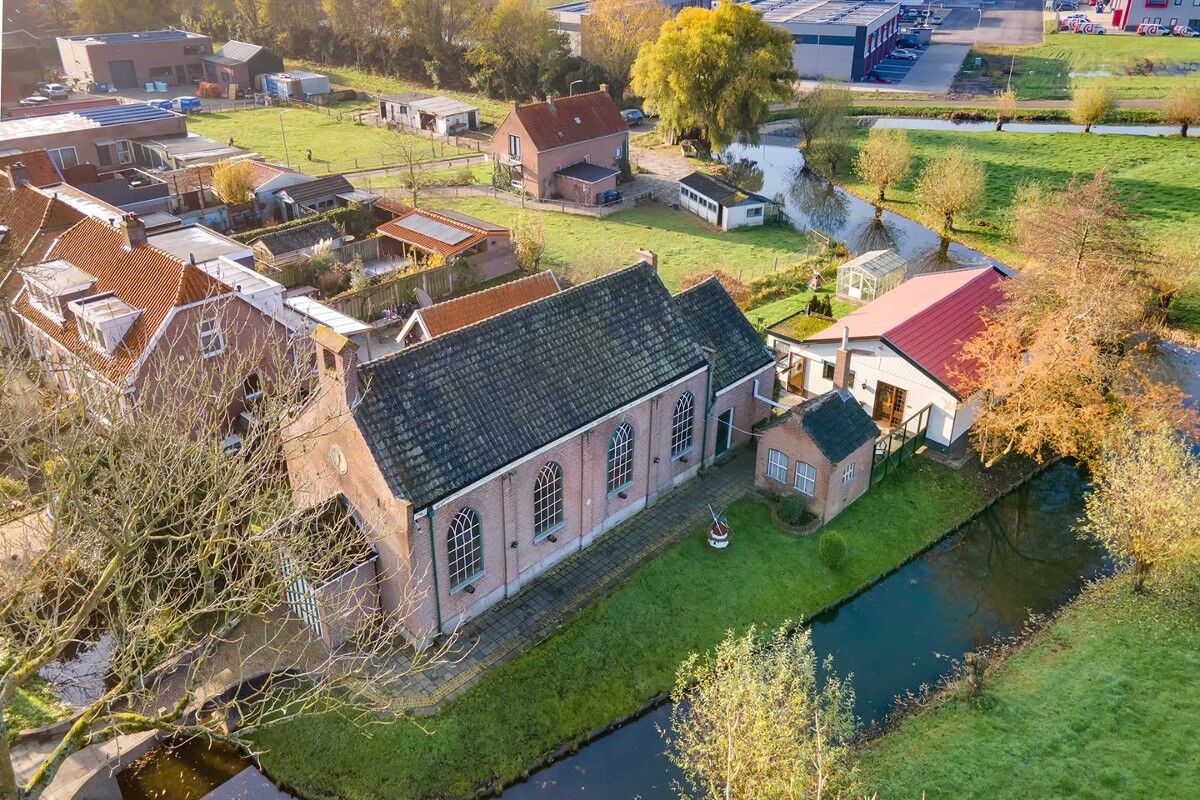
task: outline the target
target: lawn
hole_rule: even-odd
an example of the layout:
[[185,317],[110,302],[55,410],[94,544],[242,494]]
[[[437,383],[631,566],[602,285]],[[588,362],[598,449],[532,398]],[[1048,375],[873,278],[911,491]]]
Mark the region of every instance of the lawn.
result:
[[[309,174],[326,174],[399,163],[400,155],[395,146],[402,143],[411,145],[423,160],[474,154],[473,150],[466,150],[420,137],[357,124],[330,114],[302,108],[257,108],[255,109],[193,115],[188,120],[189,131],[223,142],[232,138],[235,145],[259,153],[269,161],[290,166]],[[312,149],[312,161],[306,159],[306,151]]]
[[58,700],[49,684],[36,677],[15,693],[12,703],[7,707],[5,720],[10,740],[22,731],[44,726],[63,718],[71,711]]
[[[939,224],[916,204],[913,189],[923,161],[954,145],[964,146],[987,166],[987,183],[984,205],[979,211],[957,222],[954,238],[1003,260],[1016,261],[1007,216],[1014,195],[1020,185],[1036,181],[1052,187],[1061,187],[1074,175],[1086,177],[1106,168],[1120,190],[1126,194],[1141,217],[1139,224],[1151,240],[1167,251],[1193,241],[1198,220],[1196,199],[1200,194],[1200,142],[1173,137],[1112,136],[1060,133],[1050,134],[920,131],[913,130],[908,132],[916,157],[907,179],[890,192],[886,207],[936,228]],[[873,200],[875,191],[850,174],[842,179],[846,188],[863,199]],[[1180,322],[1195,321],[1196,300],[1188,298],[1179,306]],[[866,134],[858,133],[855,142],[862,142]]]
[[735,504],[727,512],[734,536],[730,549],[718,552],[707,547],[703,529],[642,567],[616,592],[581,612],[551,638],[496,671],[436,716],[420,720],[427,732],[407,721],[371,728],[370,735],[340,719],[320,718],[269,728],[258,739],[266,769],[275,777],[297,787],[305,796],[348,798],[464,796],[483,782],[520,776],[526,767],[562,743],[635,711],[672,684],[676,666],[690,652],[710,649],[728,629],[742,629],[752,623],[773,626],[786,619],[799,620],[844,597],[917,552],[978,506],[980,493],[962,474],[920,457],[909,468],[884,481],[827,526],[845,536],[849,551],[845,565],[834,573],[820,565],[816,537],[798,537],[773,528],[767,503],[752,496]]
[[655,251],[659,258],[659,272],[669,289],[678,291],[687,275],[719,268],[746,281],[794,263],[809,245],[807,238],[790,226],[772,225],[724,232],[689,214],[652,202],[603,218],[522,209],[490,198],[430,196],[420,202],[428,208],[448,208],[510,227],[521,213],[537,214],[543,220],[547,247],[541,264],[577,280],[595,277],[632,263],[635,248],[644,247]]
[[[460,185],[459,175],[464,170],[468,170],[473,184],[491,185],[493,165],[489,163],[481,163],[459,166],[426,170],[422,172],[423,177],[436,185]],[[405,168],[397,167],[384,176],[360,177],[351,176],[350,180],[357,187],[372,189],[391,189],[403,187],[406,181]]]
[[864,749],[862,766],[865,782],[883,798],[926,798],[930,800],[990,800],[1136,798],[1200,798],[1200,758],[1196,758],[1200,729],[1200,695],[1194,682],[1200,666],[1200,607],[1155,596],[1135,597],[1123,576],[1100,586],[1071,606],[1060,619],[994,671],[981,698],[973,700],[954,690],[942,705],[919,714]]
[[[992,75],[992,82],[1002,90],[1012,65],[1012,85],[1020,99],[1061,99],[1069,97],[1072,89],[1084,83],[1098,82],[1109,86],[1122,98],[1160,98],[1179,85],[1200,86],[1200,72],[1184,72],[1186,66],[1200,63],[1200,40],[1177,37],[1106,36],[1102,37],[1068,34],[1048,35],[1042,45],[1018,47],[1008,46],[978,46],[965,61],[964,73],[975,73],[974,56],[985,58],[983,69]],[[1174,70],[1184,74],[1170,74]]]
[[[744,314],[756,327],[763,329],[771,327],[794,315],[804,311],[813,293],[808,290],[749,309]],[[818,290],[821,295],[829,295],[834,318],[839,319],[857,306],[835,298],[833,282],[827,282],[827,285]]]

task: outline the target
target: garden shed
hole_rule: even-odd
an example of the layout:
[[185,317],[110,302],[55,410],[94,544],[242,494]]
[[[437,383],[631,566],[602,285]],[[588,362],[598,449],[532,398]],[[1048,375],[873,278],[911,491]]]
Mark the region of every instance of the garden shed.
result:
[[854,300],[872,301],[904,281],[907,270],[907,262],[892,250],[877,250],[864,253],[837,268],[837,296]]

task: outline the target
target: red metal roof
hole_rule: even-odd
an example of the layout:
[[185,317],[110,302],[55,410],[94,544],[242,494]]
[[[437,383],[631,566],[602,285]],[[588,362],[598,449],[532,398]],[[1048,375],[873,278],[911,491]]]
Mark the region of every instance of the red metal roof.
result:
[[983,329],[981,313],[1002,303],[1005,297],[1001,285],[1006,276],[996,267],[988,266],[916,276],[806,340],[810,342],[833,342],[841,339],[843,329],[848,329],[851,340],[881,339],[933,378],[958,396],[976,366],[960,357],[961,345]]
[[598,91],[517,107],[514,111],[536,150],[540,151],[591,140],[616,133],[628,131],[628,127],[615,103],[606,91]]

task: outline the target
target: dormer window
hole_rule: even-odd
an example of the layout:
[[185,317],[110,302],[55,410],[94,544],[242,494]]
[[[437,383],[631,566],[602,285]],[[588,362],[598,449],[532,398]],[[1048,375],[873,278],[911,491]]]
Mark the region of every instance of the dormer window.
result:
[[123,301],[112,292],[106,292],[70,302],[69,307],[75,318],[76,328],[81,342],[85,342],[102,355],[109,356],[114,352],[139,316],[141,312]]
[[109,351],[107,340],[102,329],[95,323],[82,317],[77,317],[76,321],[78,333],[81,340],[90,344],[93,348],[102,353],[107,355]]
[[95,282],[95,278],[67,261],[60,259],[39,264],[21,270],[29,300],[42,313],[60,325],[64,320],[66,302],[87,292]]
[[31,301],[39,310],[61,324],[63,317],[61,306],[54,294],[41,285],[35,282],[27,282],[27,290]]

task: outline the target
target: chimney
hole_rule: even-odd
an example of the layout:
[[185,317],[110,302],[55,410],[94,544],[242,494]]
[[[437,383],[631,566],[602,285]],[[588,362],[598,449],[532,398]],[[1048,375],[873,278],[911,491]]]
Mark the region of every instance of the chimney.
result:
[[599,92],[607,93],[609,88],[607,83],[600,83],[598,89]]
[[657,255],[654,251],[644,248],[637,248],[634,253],[636,261],[644,262],[650,266],[653,270],[657,272],[658,264],[658,259]]
[[520,106],[520,100],[514,99],[512,103],[512,110],[515,112],[519,110]]
[[129,251],[142,244],[146,244],[148,240],[145,225],[138,215],[134,213],[124,213],[121,218],[120,227],[124,240],[123,248]]
[[850,385],[850,372],[851,352],[849,344],[849,335],[848,328],[844,327],[841,346],[837,349],[833,378],[833,386],[835,390],[848,391],[852,389]]
[[7,170],[8,175],[11,186],[14,190],[23,185],[29,184],[30,180],[28,170],[26,166],[23,162],[17,162],[10,165]]
[[318,381],[322,390],[340,393],[349,408],[353,408],[358,400],[357,347],[351,340],[322,324],[318,324],[311,335],[316,351]]

